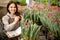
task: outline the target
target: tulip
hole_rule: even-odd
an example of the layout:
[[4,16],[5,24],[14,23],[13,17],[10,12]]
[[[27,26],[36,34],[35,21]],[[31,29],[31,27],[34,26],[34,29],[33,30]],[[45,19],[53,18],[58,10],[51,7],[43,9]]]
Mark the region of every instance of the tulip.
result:
[[51,15],[51,13],[48,13],[47,16],[49,19]]

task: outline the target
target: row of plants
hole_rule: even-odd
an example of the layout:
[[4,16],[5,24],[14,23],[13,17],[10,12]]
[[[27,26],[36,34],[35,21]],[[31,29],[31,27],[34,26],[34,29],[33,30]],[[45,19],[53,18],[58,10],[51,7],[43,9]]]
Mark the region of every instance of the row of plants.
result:
[[60,0],[50,0],[51,5],[55,5],[60,7]]
[[[29,40],[38,40],[38,38],[37,37],[39,36],[37,36],[39,31],[40,31],[41,27],[43,26],[43,27],[47,28],[49,32],[51,32],[52,35],[56,37],[60,37],[60,8],[58,6],[54,6],[42,5],[41,6],[35,3],[36,4],[32,4],[29,8],[24,8],[22,9],[24,13],[24,17],[23,15],[24,19],[24,22],[27,20],[30,20],[30,24],[29,25],[29,21],[28,21],[24,24],[29,26],[25,26],[22,24],[21,28],[23,25],[22,31],[22,35],[21,35],[24,40],[26,39]],[[42,22],[42,26],[41,25]],[[36,33],[36,34],[35,35],[35,33]],[[33,34],[34,34],[34,35],[33,36]],[[33,39],[33,37],[34,37],[34,38]]]
[[[24,19],[22,24],[21,22],[22,31],[21,38],[23,38],[23,40],[38,40],[39,34],[40,28],[41,30],[42,25],[39,25],[37,24],[38,22],[39,17],[38,19],[37,16],[39,13],[37,15],[33,14],[36,12],[36,14],[38,10],[34,8],[35,9],[30,10],[30,8],[23,8],[22,10],[24,13],[23,17]],[[36,16],[37,19],[35,19]],[[32,13],[32,14],[31,15],[31,13]],[[37,21],[36,22],[36,20],[37,20]]]
[[60,0],[34,0],[38,3],[40,3],[40,1],[44,4],[48,4],[49,3],[51,5],[59,6],[60,8]]
[[[23,23],[21,23],[22,30],[21,37],[23,40],[38,40],[39,38],[38,39],[39,35],[39,32],[42,26],[43,25],[39,25],[37,24],[40,19],[37,17],[40,13],[36,11],[38,11],[38,10],[34,8],[32,10],[29,8],[23,8],[22,11],[24,12],[23,19]],[[35,14],[36,12],[36,16]],[[37,15],[37,13],[38,13],[38,14]]]
[[[40,5],[40,1],[44,4],[48,4],[49,3],[51,5],[59,6],[60,8],[60,0],[35,0],[35,2],[39,3]],[[26,5],[26,0],[14,0],[12,1],[18,2],[22,5]]]
[[[26,23],[22,23],[21,26],[22,30],[21,37],[23,40],[38,40],[38,38],[39,34],[38,36],[41,26],[36,25],[38,24],[33,24],[33,21],[29,20],[25,20],[24,22]],[[28,21],[28,22],[27,23],[27,21]],[[23,24],[24,24],[24,25],[23,26]]]

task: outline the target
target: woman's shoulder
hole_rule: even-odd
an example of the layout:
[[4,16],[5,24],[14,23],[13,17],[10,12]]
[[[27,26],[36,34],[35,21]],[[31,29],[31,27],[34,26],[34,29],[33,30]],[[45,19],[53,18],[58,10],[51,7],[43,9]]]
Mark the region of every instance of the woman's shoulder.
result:
[[3,19],[9,19],[8,15],[6,15],[1,18]]

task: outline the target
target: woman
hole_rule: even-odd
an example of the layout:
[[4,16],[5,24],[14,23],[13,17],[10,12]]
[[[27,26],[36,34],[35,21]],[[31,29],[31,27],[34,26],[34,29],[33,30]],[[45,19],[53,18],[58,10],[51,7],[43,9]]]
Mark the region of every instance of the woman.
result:
[[3,16],[2,20],[4,25],[4,29],[6,32],[5,33],[7,36],[8,40],[17,40],[18,39],[17,35],[18,37],[21,33],[21,29],[20,24],[21,17],[19,13],[18,14],[18,9],[16,3],[12,1],[8,3],[7,7],[7,11],[8,13],[4,16]]

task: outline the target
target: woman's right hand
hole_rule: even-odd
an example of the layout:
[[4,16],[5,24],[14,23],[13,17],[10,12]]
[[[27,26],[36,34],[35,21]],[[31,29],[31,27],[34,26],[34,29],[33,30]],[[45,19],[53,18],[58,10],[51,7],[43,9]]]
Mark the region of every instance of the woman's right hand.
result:
[[15,22],[17,23],[19,21],[20,17],[18,16],[15,17]]

